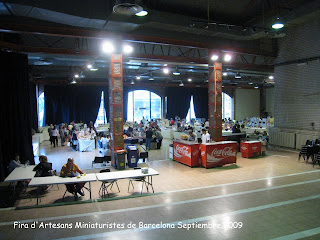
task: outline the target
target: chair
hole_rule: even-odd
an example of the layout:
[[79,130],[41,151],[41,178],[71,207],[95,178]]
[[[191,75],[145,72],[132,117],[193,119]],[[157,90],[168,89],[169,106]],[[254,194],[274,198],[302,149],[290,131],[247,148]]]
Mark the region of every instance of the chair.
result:
[[100,163],[102,164],[102,166],[107,164],[104,163],[108,163],[111,162],[111,156],[105,156],[103,157],[95,157],[94,161],[92,161],[92,166],[93,168],[93,164]]
[[314,155],[313,164],[313,168],[314,166],[318,161],[319,167],[320,165],[320,153],[318,153]]
[[142,157],[144,163],[146,158],[148,159],[148,152],[146,150],[144,145],[142,145],[140,146],[143,151],[140,152],[139,158],[141,159]]
[[299,162],[302,155],[303,158],[305,162],[306,160],[306,165],[310,156],[313,158],[311,152],[313,152],[311,148],[312,148],[312,142],[311,140],[307,140],[305,145],[303,145],[302,144],[301,149],[299,153],[298,162]]
[[[111,191],[114,184],[114,182],[117,186],[118,190],[118,192],[120,192],[119,185],[118,187],[117,180],[109,180],[107,181],[102,181],[101,187],[100,187],[99,191],[99,195],[103,198],[106,194],[106,192],[109,198],[109,194],[108,190],[109,186]],[[110,172],[110,169],[103,169],[105,170],[101,170],[100,173],[109,172]]]
[[[147,185],[146,186],[148,192],[148,185],[145,179],[147,178],[145,177],[136,177],[134,178],[130,178],[129,180],[128,191],[129,193],[130,184],[131,184],[134,191],[134,186],[132,182],[134,181],[138,182],[142,182],[142,186],[141,193],[142,195],[143,189],[143,185]],[[135,167],[134,170],[139,170],[142,168],[138,167]]]

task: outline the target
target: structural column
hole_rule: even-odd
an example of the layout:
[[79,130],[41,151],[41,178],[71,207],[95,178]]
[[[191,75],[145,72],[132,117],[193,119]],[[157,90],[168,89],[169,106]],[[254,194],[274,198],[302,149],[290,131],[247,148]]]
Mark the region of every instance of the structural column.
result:
[[114,153],[118,150],[124,150],[123,129],[123,89],[122,58],[122,54],[112,54],[110,63],[109,72],[109,109],[110,117],[109,115],[111,143],[112,159],[114,161]]
[[208,92],[208,104],[209,110],[208,108],[209,116],[209,132],[211,136],[211,139],[215,141],[221,141],[222,139],[222,63],[218,63],[216,62],[215,61],[214,66],[209,66]]

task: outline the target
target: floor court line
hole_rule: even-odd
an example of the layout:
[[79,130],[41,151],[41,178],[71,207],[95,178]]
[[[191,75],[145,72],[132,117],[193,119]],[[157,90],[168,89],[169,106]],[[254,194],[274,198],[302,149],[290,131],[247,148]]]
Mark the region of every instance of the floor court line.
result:
[[[80,214],[68,215],[52,217],[45,218],[31,219],[19,220],[20,223],[28,223],[36,221],[48,221],[75,218],[87,217],[93,215],[101,215],[117,213],[142,210],[156,208],[179,205],[198,202],[216,199],[220,199],[230,197],[243,195],[247,194],[260,192],[278,189],[295,186],[312,183],[320,182],[320,178],[315,180],[313,180],[295,183],[288,184],[277,186],[258,189],[241,192],[232,193],[228,194],[221,195],[195,199],[189,200],[180,201],[153,205],[137,207],[121,209],[103,211],[86,213]],[[4,222],[0,223],[0,227],[7,225],[13,225],[13,220],[8,222]]]
[[[231,216],[258,211],[276,207],[280,207],[286,205],[292,204],[315,199],[320,198],[320,193],[319,195],[315,195],[307,197],[275,203],[271,204],[263,205],[256,207],[239,210],[236,211],[213,215],[203,217],[184,220],[167,223],[163,223],[163,224],[179,226],[179,225],[197,223],[205,221],[209,221],[215,218],[226,216]],[[127,234],[131,234],[139,232],[149,231],[152,230],[161,229],[161,227],[157,227],[151,228],[143,228],[129,229],[109,232],[94,234],[85,235],[67,238],[60,238],[55,240],[82,240],[99,238],[117,235]],[[276,239],[279,240],[287,240],[287,238],[283,239]],[[318,234],[313,232],[312,231],[313,235]],[[316,232],[318,231],[313,231]],[[293,239],[295,238],[290,238]]]
[[271,177],[256,179],[249,180],[237,182],[223,184],[206,186],[200,187],[191,188],[187,189],[183,189],[168,191],[163,192],[165,193],[173,193],[186,191],[190,191],[203,189],[219,187],[224,186],[236,185],[239,184],[248,183],[260,181],[274,179],[287,177],[296,176],[300,175],[313,173],[320,172],[320,170],[312,170],[314,171],[309,171],[297,173],[283,175]]

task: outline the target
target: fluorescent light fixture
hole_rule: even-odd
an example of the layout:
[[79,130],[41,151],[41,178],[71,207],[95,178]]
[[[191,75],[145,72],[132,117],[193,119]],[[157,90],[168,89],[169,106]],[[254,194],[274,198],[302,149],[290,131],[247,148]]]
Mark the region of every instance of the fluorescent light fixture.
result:
[[169,73],[169,69],[168,68],[164,68],[163,71],[166,75],[167,74]]
[[180,71],[179,73],[178,68],[177,66],[176,69],[173,73],[173,75],[180,75]]
[[228,60],[229,62],[232,58],[230,54],[226,54],[224,57],[224,61],[228,62]]
[[242,78],[239,72],[237,72],[237,74],[235,76],[236,79],[241,79]]
[[74,76],[75,78],[79,78],[80,77],[79,74],[75,74]]
[[145,10],[143,10],[135,14],[137,16],[142,17],[147,15],[149,13]]
[[229,74],[227,72],[223,72],[223,76],[227,76]]
[[259,88],[258,85],[255,85],[254,88],[257,89]]
[[137,81],[138,80],[142,79],[141,78],[140,75],[136,76]]
[[184,86],[183,82],[182,82],[178,85],[182,87],[183,86]]
[[212,55],[211,58],[211,60],[215,61],[218,60],[219,56],[215,54],[216,55]]
[[284,27],[284,24],[281,22],[279,17],[277,17],[277,21],[276,19],[275,23],[272,24],[272,28],[275,29],[280,29]]
[[125,54],[129,54],[133,52],[133,47],[129,45],[124,45],[123,47],[123,51]]
[[164,66],[167,66],[169,64],[164,64]]
[[272,80],[275,78],[271,75],[270,77],[269,75],[269,79]]
[[153,76],[150,76],[149,79],[151,81],[155,80],[154,79]]
[[110,42],[107,41],[103,43],[102,46],[102,51],[105,53],[110,53],[114,52],[115,49],[113,44]]
[[99,69],[96,67],[94,65],[91,69],[90,67],[90,71],[97,71]]
[[94,66],[92,64],[88,64],[87,67],[89,69],[90,69]]
[[188,78],[188,82],[192,82],[192,79],[190,78]]
[[251,85],[253,85],[253,82],[250,80],[248,84]]
[[72,84],[76,84],[77,83],[75,79],[73,79],[71,83]]

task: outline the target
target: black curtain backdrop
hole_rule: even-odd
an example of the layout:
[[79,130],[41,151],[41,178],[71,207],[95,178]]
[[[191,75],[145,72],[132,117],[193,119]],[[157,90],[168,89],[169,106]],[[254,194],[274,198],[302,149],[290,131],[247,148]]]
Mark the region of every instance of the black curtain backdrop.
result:
[[29,91],[30,105],[31,121],[31,125],[34,130],[37,130],[38,128],[38,116],[37,105],[36,88],[36,84],[30,83],[29,84]]
[[34,164],[34,158],[32,144],[32,137],[31,130],[32,126],[31,121],[31,117],[29,89],[28,59],[27,55],[14,53],[0,52],[0,59],[2,64],[0,66],[0,78],[2,86],[0,92],[3,99],[5,99],[1,107],[1,112],[0,125],[2,126],[2,130],[0,136],[0,177],[2,181],[7,176],[7,167],[10,161],[14,158],[14,154],[16,153],[20,154],[20,158],[23,163],[27,160]]
[[[95,122],[99,109],[101,96],[101,92],[104,91],[105,97],[105,102],[108,97],[107,91],[107,87],[93,86],[83,86],[70,85],[66,86],[45,86],[45,97],[46,119],[46,124],[59,124],[64,122],[69,123],[72,121],[78,122],[83,121],[84,123],[88,123],[91,121]],[[106,110],[109,106],[105,104]]]
[[190,104],[191,92],[191,88],[177,87],[171,87],[166,89],[167,103],[167,118],[173,118],[177,115],[182,119],[186,117]]
[[197,118],[204,118],[208,119],[208,89],[206,88],[192,88],[191,91],[192,96],[193,94],[194,101],[194,105],[195,113]]

